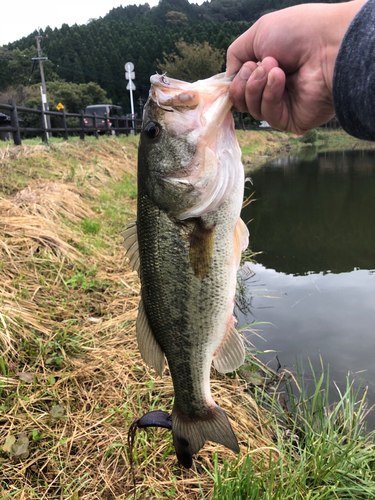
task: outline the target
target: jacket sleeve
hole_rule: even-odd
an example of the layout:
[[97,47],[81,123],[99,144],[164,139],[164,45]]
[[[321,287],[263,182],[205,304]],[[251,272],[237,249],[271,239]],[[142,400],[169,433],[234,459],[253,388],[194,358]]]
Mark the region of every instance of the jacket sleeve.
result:
[[368,0],[353,19],[343,39],[335,64],[333,79],[333,101],[337,117],[344,130],[350,134],[361,139],[375,141],[375,0]]

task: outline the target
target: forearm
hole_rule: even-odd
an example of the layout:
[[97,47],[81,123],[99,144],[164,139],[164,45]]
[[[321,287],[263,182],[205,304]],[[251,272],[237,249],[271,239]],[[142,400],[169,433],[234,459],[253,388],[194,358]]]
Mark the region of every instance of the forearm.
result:
[[367,140],[375,140],[375,6],[375,0],[368,0],[353,20],[346,33],[337,56],[334,71],[332,88],[335,111],[341,125],[348,133],[356,137]]

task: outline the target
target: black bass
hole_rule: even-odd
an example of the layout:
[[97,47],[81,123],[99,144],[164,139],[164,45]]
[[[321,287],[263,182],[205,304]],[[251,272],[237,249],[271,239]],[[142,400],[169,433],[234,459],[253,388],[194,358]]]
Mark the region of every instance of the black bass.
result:
[[241,251],[248,246],[248,231],[240,216],[244,187],[244,175],[240,150],[235,136],[228,91],[231,79],[221,74],[192,84],[158,75],[152,76],[149,98],[145,106],[138,156],[138,220],[124,232],[125,243],[130,261],[139,273],[141,282],[141,297],[136,328],[139,348],[145,362],[162,377],[166,356],[174,387],[175,399],[172,414],[172,430],[175,449],[180,463],[188,468],[192,466],[192,455],[198,452],[207,440],[222,444],[234,452],[239,453],[238,443],[225,412],[213,401],[210,390],[210,370],[212,362],[220,373],[232,372],[243,363],[245,354],[243,342],[235,328],[233,313],[237,271],[240,263]]

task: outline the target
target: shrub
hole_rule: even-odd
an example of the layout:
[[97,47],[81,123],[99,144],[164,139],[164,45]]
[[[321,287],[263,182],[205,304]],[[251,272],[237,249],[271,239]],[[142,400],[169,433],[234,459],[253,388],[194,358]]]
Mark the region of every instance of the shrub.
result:
[[305,143],[314,144],[317,140],[317,134],[316,128],[305,133],[303,137],[300,138],[300,142]]

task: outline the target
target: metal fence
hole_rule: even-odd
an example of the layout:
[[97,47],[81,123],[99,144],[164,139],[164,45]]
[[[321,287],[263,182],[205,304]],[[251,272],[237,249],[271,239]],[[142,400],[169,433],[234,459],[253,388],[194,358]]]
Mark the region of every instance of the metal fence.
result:
[[[48,142],[48,138],[49,134],[57,134],[67,140],[70,133],[79,134],[80,139],[84,140],[85,136],[91,133],[98,139],[99,132],[116,135],[133,133],[137,134],[141,127],[142,120],[136,118],[116,117],[105,119],[105,127],[98,127],[98,120],[103,121],[98,115],[85,114],[83,110],[78,113],[66,113],[64,109],[60,111],[45,111],[41,105],[39,109],[26,108],[16,105],[15,99],[10,99],[7,104],[0,103],[0,110],[4,110],[9,113],[10,119],[10,126],[0,126],[0,134],[13,133],[13,140],[15,145],[22,145],[21,134],[36,135],[41,135],[44,142]],[[39,127],[28,127],[22,126],[22,121],[19,116],[20,113],[29,113],[39,115]],[[47,127],[46,115],[60,117],[60,127]],[[79,127],[67,127],[67,118],[75,118],[79,120]],[[85,118],[89,118],[93,120],[93,126],[90,127],[85,124]]]

